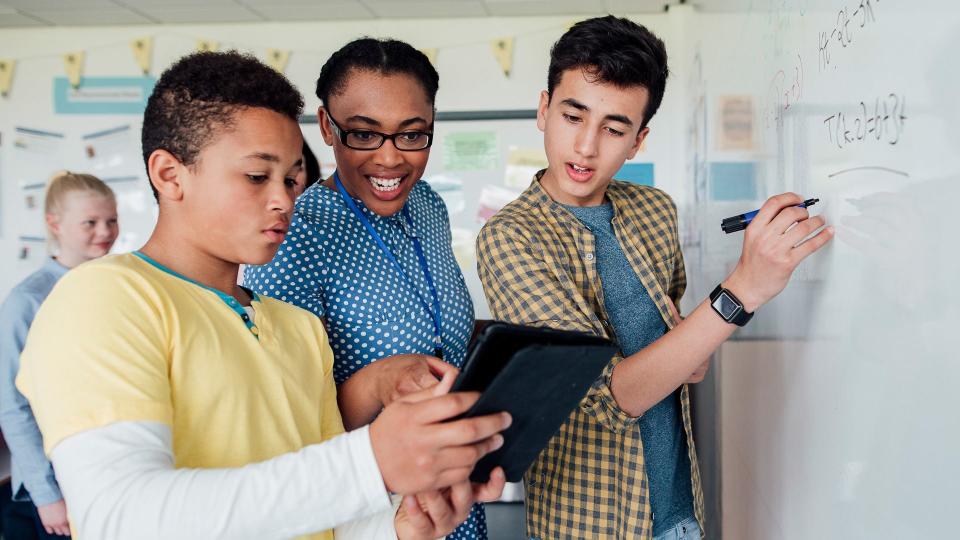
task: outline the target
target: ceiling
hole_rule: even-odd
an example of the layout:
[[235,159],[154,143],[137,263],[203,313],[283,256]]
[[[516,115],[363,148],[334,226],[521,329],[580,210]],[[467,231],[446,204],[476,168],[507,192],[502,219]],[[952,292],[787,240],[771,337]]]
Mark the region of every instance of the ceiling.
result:
[[[278,21],[360,20],[390,18],[492,17],[503,16],[589,15],[609,13],[662,13],[666,4],[678,4],[681,0],[202,0],[0,0],[0,27],[38,27],[108,25],[218,23]],[[733,4],[744,0],[705,0],[702,4]]]

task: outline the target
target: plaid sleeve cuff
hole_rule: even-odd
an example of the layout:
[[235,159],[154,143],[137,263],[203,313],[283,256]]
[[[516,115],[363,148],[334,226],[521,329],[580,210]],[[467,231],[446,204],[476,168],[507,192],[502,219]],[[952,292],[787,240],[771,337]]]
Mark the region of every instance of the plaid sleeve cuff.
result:
[[618,405],[611,389],[612,376],[614,367],[623,359],[618,355],[607,365],[602,374],[592,386],[586,397],[581,401],[581,409],[596,419],[598,423],[608,430],[615,433],[622,433],[636,424],[640,417],[632,417]]

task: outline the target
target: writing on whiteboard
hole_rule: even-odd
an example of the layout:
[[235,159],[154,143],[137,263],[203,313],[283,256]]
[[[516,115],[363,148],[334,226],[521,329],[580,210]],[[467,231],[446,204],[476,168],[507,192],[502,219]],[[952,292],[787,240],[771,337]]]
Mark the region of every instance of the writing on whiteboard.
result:
[[853,44],[857,31],[876,21],[874,10],[874,4],[878,4],[880,0],[861,0],[852,12],[849,5],[839,11],[834,25],[828,30],[819,33],[819,67],[820,71],[827,69],[833,62],[831,49],[837,45],[846,48]]
[[904,125],[907,118],[905,110],[906,104],[905,96],[891,93],[884,97],[877,97],[870,106],[864,101],[860,102],[854,114],[838,112],[827,117],[822,121],[826,128],[828,141],[841,149],[855,143],[871,140],[880,141],[893,145],[898,143],[904,131]]
[[797,53],[794,63],[786,69],[779,70],[772,78],[768,87],[767,97],[763,107],[762,114],[766,129],[778,124],[782,121],[783,113],[799,102],[803,94],[804,75],[802,57]]

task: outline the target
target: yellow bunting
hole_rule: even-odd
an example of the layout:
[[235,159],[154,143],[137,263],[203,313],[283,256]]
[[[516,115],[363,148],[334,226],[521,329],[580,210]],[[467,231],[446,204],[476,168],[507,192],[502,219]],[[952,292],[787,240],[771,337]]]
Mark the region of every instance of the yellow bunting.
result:
[[80,86],[85,53],[83,52],[74,52],[63,55],[64,66],[70,83],[72,87],[77,88]]
[[494,55],[499,63],[505,75],[509,78],[512,67],[513,58],[514,38],[511,37],[494,40],[491,45]]
[[8,58],[4,60],[0,60],[0,93],[4,98],[8,95],[12,82],[13,73],[16,61]]
[[219,42],[207,40],[198,40],[197,43],[196,50],[199,52],[214,52],[219,50]]
[[131,41],[131,47],[136,61],[145,76],[150,72],[151,66],[153,43],[153,39],[150,37],[144,37]]
[[438,49],[434,48],[423,48],[418,50],[423,53],[427,57],[431,64],[435,67],[437,66],[437,61]]
[[291,52],[289,50],[273,49],[267,49],[268,65],[283,75],[287,66]]

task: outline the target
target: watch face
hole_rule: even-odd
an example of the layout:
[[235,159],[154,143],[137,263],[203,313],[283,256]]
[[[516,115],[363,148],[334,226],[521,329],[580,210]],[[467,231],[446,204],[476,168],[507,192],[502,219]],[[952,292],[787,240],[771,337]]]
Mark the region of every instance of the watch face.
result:
[[738,312],[742,310],[742,306],[729,296],[726,291],[722,291],[718,297],[714,300],[713,304],[714,308],[718,311],[725,320],[730,321],[736,316]]

